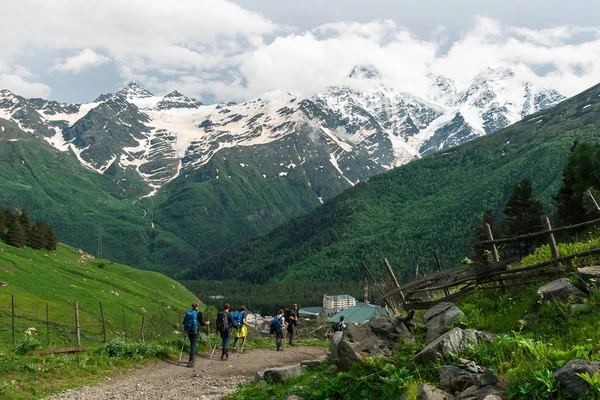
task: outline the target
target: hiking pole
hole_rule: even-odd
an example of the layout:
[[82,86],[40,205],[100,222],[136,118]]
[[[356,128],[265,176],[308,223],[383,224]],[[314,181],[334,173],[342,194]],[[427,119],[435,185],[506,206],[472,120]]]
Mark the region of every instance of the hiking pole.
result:
[[178,364],[179,363],[180,365],[181,361],[182,355],[185,342],[185,332],[183,335],[182,341],[182,345],[180,355]]

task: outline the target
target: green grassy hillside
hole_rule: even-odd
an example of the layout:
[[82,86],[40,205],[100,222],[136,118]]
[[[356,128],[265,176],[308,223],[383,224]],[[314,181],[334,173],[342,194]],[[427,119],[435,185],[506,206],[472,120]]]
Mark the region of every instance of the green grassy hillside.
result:
[[[49,310],[51,348],[75,344],[74,328],[75,324],[74,302],[78,300],[83,345],[99,344],[102,339],[102,329],[100,309],[100,301],[103,307],[108,340],[118,337],[140,340],[142,316],[145,320],[145,339],[152,339],[162,336],[161,313],[166,336],[173,337],[185,311],[195,298],[186,288],[160,273],[139,270],[105,260],[97,260],[64,245],[59,245],[55,253],[43,250],[24,249],[12,247],[0,242],[0,281],[7,285],[0,287],[0,349],[12,348],[11,315],[11,295],[14,295],[16,307],[16,343],[20,343],[24,337],[25,329],[36,327],[36,335],[42,344],[47,345],[46,328],[46,303]],[[122,321],[125,313],[125,327]]]
[[546,206],[545,213],[552,214],[552,196],[558,192],[569,150],[575,140],[600,141],[600,84],[548,110],[541,112],[505,129],[463,145],[413,162],[359,184],[305,216],[294,219],[268,235],[251,241],[199,266],[181,277],[188,279],[241,279],[256,282],[274,282],[315,281],[362,278],[365,274],[360,263],[364,260],[382,272],[384,256],[405,277],[413,273],[417,263],[423,272],[436,268],[433,251],[438,249],[445,267],[455,266],[468,252],[465,238],[468,225],[487,208],[492,208],[499,217],[515,185],[525,177],[533,182],[534,193]]

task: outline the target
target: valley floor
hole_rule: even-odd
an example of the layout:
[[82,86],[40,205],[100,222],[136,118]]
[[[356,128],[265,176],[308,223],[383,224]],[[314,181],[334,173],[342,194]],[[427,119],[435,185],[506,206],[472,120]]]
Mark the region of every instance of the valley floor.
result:
[[[51,397],[49,400],[72,400],[113,399],[117,400],[168,399],[207,399],[218,399],[227,393],[233,392],[239,384],[252,379],[258,371],[271,367],[297,364],[305,360],[313,360],[326,354],[327,349],[323,347],[288,347],[282,352],[276,352],[274,348],[251,350],[244,354],[230,354],[229,361],[219,361],[220,351],[216,352],[212,360],[205,354],[197,356],[195,368],[187,368],[184,362],[180,363],[175,360],[165,361],[131,373],[120,375],[102,383],[74,390],[69,390]],[[185,353],[182,361],[187,359]]]

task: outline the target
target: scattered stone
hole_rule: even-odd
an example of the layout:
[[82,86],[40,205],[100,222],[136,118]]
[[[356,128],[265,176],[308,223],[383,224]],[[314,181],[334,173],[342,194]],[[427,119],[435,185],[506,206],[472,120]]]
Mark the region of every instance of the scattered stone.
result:
[[418,389],[417,400],[453,400],[456,398],[452,395],[447,393],[442,390],[427,384],[422,384]]
[[8,286],[8,283],[6,282],[0,281],[0,286],[4,287]]
[[451,355],[449,353],[458,354],[469,346],[477,343],[481,341],[491,341],[492,337],[485,333],[475,330],[468,329],[464,330],[460,328],[454,328],[426,346],[423,350],[416,355],[415,358],[424,363],[435,363],[438,359]]
[[465,367],[463,363],[461,366],[444,366],[440,367],[440,378],[439,385],[446,389],[461,392],[472,386],[482,387],[485,386],[494,385],[499,382],[496,373],[492,370],[470,365]]
[[262,371],[257,371],[256,374],[255,379],[259,381],[265,380],[264,379],[264,375],[265,371],[264,370]]
[[338,358],[338,347],[340,342],[341,342],[343,335],[344,332],[335,332],[332,336],[330,340],[329,351],[329,359],[334,362],[336,362]]
[[585,294],[564,278],[559,278],[539,288],[537,292],[538,296],[545,301],[555,300],[562,301],[566,301],[570,299],[580,299],[585,297]]
[[600,286],[600,266],[590,266],[588,267],[583,267],[577,268],[577,275],[587,284],[593,287],[597,287]]
[[570,311],[572,315],[579,313],[589,310],[589,306],[584,304],[572,304],[570,308]]
[[288,366],[273,368],[268,369],[264,371],[264,378],[266,381],[277,382],[282,382],[286,380],[291,377],[299,377],[302,373],[302,369],[297,365],[291,365],[293,366]]
[[299,397],[295,395],[290,395],[284,398],[286,399],[283,400],[300,400],[300,397]]
[[338,356],[336,362],[338,369],[342,371],[347,371],[355,364],[359,364],[363,362],[363,357],[357,349],[355,345],[346,340],[342,340],[339,344],[338,349]]
[[428,332],[426,342],[427,344],[432,342],[445,333],[449,331],[449,326],[459,319],[464,313],[452,303],[445,302],[447,303],[441,303],[433,307],[426,313],[424,317]]
[[473,386],[462,392],[458,397],[458,399],[463,400],[482,400],[489,396],[493,396],[498,397],[501,399],[505,397],[505,391],[502,387],[494,385],[491,385],[482,387]]
[[320,360],[309,360],[301,362],[300,366],[305,369],[310,370],[317,368],[320,366],[322,361]]
[[592,377],[596,372],[600,371],[600,362],[593,362],[577,359],[568,362],[561,368],[553,373],[554,375],[563,387],[568,393],[576,398],[580,398],[586,394],[590,387],[588,383],[575,374],[580,373],[587,373]]
[[145,308],[144,307],[140,307],[140,311],[146,313],[147,312]]

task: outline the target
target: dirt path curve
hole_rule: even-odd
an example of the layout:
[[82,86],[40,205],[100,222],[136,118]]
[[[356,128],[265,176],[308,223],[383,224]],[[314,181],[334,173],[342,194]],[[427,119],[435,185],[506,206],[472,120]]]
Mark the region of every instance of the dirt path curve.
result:
[[205,355],[197,355],[195,368],[187,368],[184,363],[178,364],[177,360],[164,362],[152,365],[146,368],[114,377],[102,383],[75,390],[71,390],[52,396],[49,400],[82,400],[109,399],[116,400],[175,399],[179,400],[196,399],[204,400],[213,399],[220,399],[224,394],[234,391],[238,384],[253,379],[257,371],[272,367],[297,364],[305,360],[313,360],[326,354],[327,349],[320,347],[286,347],[285,351],[277,352],[273,349],[261,349],[253,350],[241,355],[231,354],[228,361],[220,361],[217,356],[212,361]]

